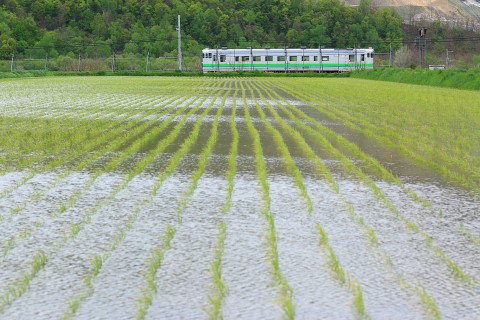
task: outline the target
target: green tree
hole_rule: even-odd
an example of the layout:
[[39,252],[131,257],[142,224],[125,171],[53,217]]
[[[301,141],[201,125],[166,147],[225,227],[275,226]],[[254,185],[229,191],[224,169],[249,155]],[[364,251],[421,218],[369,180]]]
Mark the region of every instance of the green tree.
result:
[[[185,48],[210,47],[221,46],[244,47],[248,45],[278,47],[287,42],[292,46],[316,46],[320,45],[341,47],[370,44],[378,50],[384,50],[390,41],[397,42],[403,38],[401,19],[393,10],[384,8],[377,10],[372,6],[372,0],[361,0],[357,8],[346,6],[342,0],[223,0],[19,0],[2,0],[0,7],[0,40],[15,39],[17,52],[21,54],[27,48],[38,44],[59,46],[58,52],[65,56],[67,52],[97,54],[98,49],[92,49],[96,43],[108,44],[116,53],[143,54],[147,52],[158,55],[173,54],[176,49],[176,26],[178,13],[182,18],[182,33]],[[56,31],[57,38],[53,39],[51,31]]]
[[17,51],[17,43],[15,39],[11,38],[6,38],[8,39],[1,40],[0,53],[0,58],[3,59],[10,59],[12,55],[15,55]]

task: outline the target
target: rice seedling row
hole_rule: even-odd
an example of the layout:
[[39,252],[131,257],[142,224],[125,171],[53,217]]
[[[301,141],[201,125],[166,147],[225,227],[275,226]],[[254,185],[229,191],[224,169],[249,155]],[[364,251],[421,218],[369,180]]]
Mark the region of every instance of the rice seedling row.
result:
[[315,137],[317,141],[321,141],[323,146],[326,147],[341,160],[345,170],[354,174],[364,183],[370,187],[373,191],[387,206],[394,215],[405,223],[406,227],[410,230],[421,235],[425,240],[426,245],[436,254],[440,257],[442,261],[450,267],[456,276],[465,281],[476,281],[475,277],[466,273],[452,260],[446,255],[444,251],[435,244],[432,237],[426,232],[420,229],[418,225],[413,220],[402,214],[394,204],[385,195],[372,179],[360,169],[356,167],[354,163],[339,152],[322,136],[317,132],[310,128],[305,128],[307,133],[308,133]]
[[[413,190],[409,187],[404,185],[397,177],[392,175],[389,171],[385,169],[374,159],[372,157],[365,154],[354,144],[319,123],[316,123],[314,119],[308,116],[300,110],[289,103],[288,101],[284,100],[286,104],[290,106],[290,110],[294,112],[300,117],[305,120],[310,124],[314,126],[317,131],[323,134],[332,142],[339,141],[342,148],[347,150],[349,154],[354,156],[358,159],[362,161],[362,163],[366,163],[373,164],[367,168],[369,169],[374,168],[378,175],[382,178],[396,183],[408,194],[416,201],[420,203],[429,211],[433,212],[432,203],[424,197],[420,196]],[[440,208],[438,212],[439,217],[443,218],[442,208]],[[472,237],[466,234],[468,238],[474,241],[475,237]],[[367,229],[368,233],[373,235],[371,230]],[[376,240],[373,236],[371,240]],[[464,228],[461,224],[460,229]],[[275,92],[272,93],[278,96]],[[291,115],[286,114],[291,118]]]
[[[471,153],[476,147],[471,143],[476,141],[475,137],[478,126],[475,121],[479,112],[474,103],[466,113],[463,104],[459,107],[457,100],[447,104],[443,101],[432,105],[433,112],[428,111],[420,116],[414,116],[404,109],[409,105],[404,103],[406,96],[398,100],[403,102],[403,108],[389,108],[389,104],[386,99],[381,107],[373,108],[360,108],[353,106],[346,110],[341,104],[335,103],[331,105],[323,102],[315,106],[333,119],[342,119],[342,122],[401,152],[422,164],[435,170],[440,173],[448,179],[466,187],[478,189],[479,168],[479,156]],[[392,117],[388,112],[392,112],[396,116],[402,116],[401,126],[392,128],[386,121]],[[468,129],[463,135],[456,132],[457,123],[468,123]],[[369,112],[365,116],[355,111],[357,108]],[[309,93],[312,101],[317,101],[315,94]],[[462,141],[455,142],[456,137],[462,136]],[[472,94],[467,94],[471,100],[475,99]],[[457,152],[459,148],[464,149],[462,153]],[[437,92],[435,94],[444,96],[445,95]],[[417,101],[411,105],[418,105]],[[400,114],[397,110],[403,110]],[[375,116],[379,118],[375,122]]]
[[263,152],[259,134],[252,122],[250,117],[248,104],[246,100],[246,91],[242,82],[241,84],[242,96],[244,104],[245,119],[247,123],[248,130],[253,140],[253,145],[255,156],[256,167],[258,178],[262,187],[262,194],[263,202],[261,211],[268,223],[267,238],[268,247],[267,249],[272,269],[272,272],[277,282],[279,292],[281,307],[285,317],[291,319],[295,318],[295,306],[293,300],[293,291],[287,280],[285,279],[280,270],[277,243],[277,237],[275,229],[275,221],[270,209],[271,205],[269,186],[267,179],[266,163],[263,156]]
[[223,319],[222,304],[225,297],[228,293],[228,289],[226,285],[222,279],[222,262],[223,254],[225,246],[225,240],[227,231],[227,227],[225,221],[221,221],[218,226],[219,232],[218,241],[215,250],[215,257],[211,265],[211,270],[212,276],[214,283],[212,287],[211,291],[208,297],[209,305],[204,309],[210,319]]
[[[91,176],[90,180],[79,190],[69,197],[68,201],[60,204],[57,211],[52,213],[45,219],[39,223],[35,224],[29,229],[22,229],[19,234],[19,235],[11,237],[5,247],[4,252],[4,256],[12,248],[16,238],[26,239],[25,235],[32,235],[32,231],[36,228],[38,228],[44,225],[46,220],[54,218],[59,214],[63,213],[69,208],[73,207],[82,194],[91,187],[97,178],[101,175],[102,171],[97,170],[95,174]],[[187,105],[175,113],[160,126],[157,126],[156,130],[151,130],[148,134],[157,134],[157,131],[162,131],[174,118],[188,107]],[[160,114],[153,119],[144,123],[145,126],[150,124],[150,122],[155,123],[162,116],[169,113],[173,109],[181,103],[176,103]],[[77,165],[77,170],[81,170],[94,160],[88,160],[84,159],[81,166]],[[109,168],[114,168],[123,160],[114,162],[111,158],[107,166]],[[19,211],[18,206],[11,210],[15,209],[15,213],[17,213],[32,199],[27,199]],[[141,136],[140,143],[136,145],[137,149],[140,148],[137,146],[142,144],[144,139],[149,137]],[[37,191],[31,198],[39,199],[40,197]],[[69,171],[67,171],[60,177],[63,178],[68,179],[67,175]],[[52,188],[55,184],[51,184],[45,192]],[[115,144],[111,144],[111,147],[116,147]],[[141,129],[143,126],[135,128]],[[61,180],[58,177],[56,181]],[[121,142],[120,139],[117,144]],[[113,159],[119,159],[117,157]]]
[[[311,214],[313,209],[313,205],[300,172],[289,152],[287,147],[279,131],[272,126],[266,117],[253,93],[252,92],[253,99],[257,107],[258,112],[268,129],[274,137],[274,139],[278,146],[290,173],[294,176],[298,187],[302,196],[307,200],[308,206],[308,213]],[[328,249],[330,260],[329,264],[335,274],[342,284],[347,284],[352,291],[355,298],[354,301],[357,311],[361,317],[365,318],[369,318],[369,317],[365,310],[362,295],[362,290],[357,280],[348,275],[340,264],[338,259],[333,249],[328,243],[328,238],[320,224],[316,224],[322,236],[322,242]],[[277,113],[273,109],[271,105],[263,96],[259,90],[255,88],[258,95],[266,104],[269,110],[273,113],[276,120],[281,122],[283,128],[291,134],[298,138],[295,134],[296,133],[283,119],[279,118]],[[253,91],[252,87],[249,89]],[[304,142],[303,139],[299,138]]]
[[223,211],[225,213],[229,211],[231,207],[232,203],[232,197],[234,185],[234,179],[237,171],[236,166],[236,160],[238,152],[239,137],[239,133],[236,124],[237,99],[238,91],[238,84],[235,80],[234,85],[234,93],[232,99],[233,100],[230,121],[230,127],[232,138],[232,142],[231,147],[229,151],[229,156],[228,160],[229,164],[229,168],[227,172],[228,190],[228,194]]
[[[309,195],[305,185],[303,181],[303,177],[295,163],[281,134],[278,130],[274,128],[267,118],[253,91],[254,90],[248,83],[246,88],[249,88],[258,112],[261,118],[265,124],[268,131],[273,137],[276,144],[290,173],[294,176],[297,185],[303,198],[305,199],[307,206],[308,213],[311,214],[313,207],[312,201]],[[264,99],[258,89],[255,90],[261,99]]]
[[[373,228],[365,223],[364,219],[356,215],[354,207],[341,193],[329,170],[321,166],[321,160],[315,154],[305,141],[302,136],[285,122],[266,99],[261,94],[257,89],[257,91],[262,98],[266,103],[270,112],[286,131],[295,138],[298,146],[302,146],[307,157],[316,159],[317,163],[320,163],[318,172],[323,175],[328,174],[334,190],[338,193],[344,205],[348,208],[348,212],[352,218],[360,228],[364,230],[365,234],[373,245],[377,248],[378,243],[378,239]],[[414,285],[410,283],[397,273],[396,277],[399,282],[406,287],[420,294],[423,301],[428,312],[435,315],[439,314],[435,304],[423,287]],[[293,113],[285,108],[280,102],[274,98],[268,88],[262,87],[266,90],[268,97],[277,103],[277,104],[287,115],[291,119],[300,127],[307,126],[292,114]],[[380,251],[379,253],[382,259],[394,271],[393,265],[391,259],[386,252]],[[330,256],[338,265],[338,260],[330,246]],[[361,294],[361,287],[357,284],[353,294]],[[304,115],[300,110],[289,104],[290,108]],[[357,304],[361,315],[364,311],[364,307]],[[326,233],[318,223],[318,227],[321,233]],[[310,118],[310,119],[317,127],[322,126]],[[399,183],[397,178],[391,180]],[[355,154],[362,154],[359,150]]]
[[[184,192],[179,202],[177,209],[177,223],[182,224],[182,213],[186,208],[188,200],[195,190],[199,180],[203,174],[209,157],[216,143],[217,135],[218,120],[223,110],[225,103],[225,99],[230,91],[230,85],[229,90],[225,93],[220,106],[217,111],[212,128],[210,137],[199,158],[198,168],[194,173],[188,189]],[[165,251],[171,247],[165,243],[164,248],[156,249],[152,253],[152,259],[147,264],[147,270],[144,277],[148,284],[147,288],[144,289],[142,296],[138,298],[137,319],[144,319],[157,291],[156,274],[161,265]],[[172,157],[168,165],[153,188],[153,195],[156,195],[163,182],[171,175],[182,159],[196,142],[198,138],[203,119],[208,115],[218,97],[223,92],[219,91],[214,97],[208,106],[198,119],[190,135],[186,138],[181,147]],[[174,233],[168,227],[165,239],[168,239],[168,243],[173,239]]]
[[[210,319],[223,319],[223,307],[225,298],[228,294],[228,288],[222,276],[223,260],[223,255],[225,248],[225,239],[227,235],[227,225],[223,219],[218,225],[219,232],[217,245],[215,249],[215,256],[210,268],[212,276],[212,287],[208,296],[208,305],[203,308]],[[226,178],[228,182],[228,191],[226,200],[222,208],[222,214],[226,214],[230,211],[232,203],[232,198],[234,186],[234,180],[236,173],[236,159],[238,152],[239,134],[235,124],[238,89],[238,84],[235,80],[231,115],[230,120],[230,128],[232,136],[232,141],[228,159],[229,167],[226,174]],[[221,103],[224,104],[226,95]]]
[[[87,166],[87,165],[93,161],[91,157],[84,157],[82,162],[76,166],[75,170],[81,170]],[[152,120],[141,126],[136,126],[138,127],[134,129],[140,129],[145,126],[145,125],[156,121],[157,119],[166,114],[173,109],[175,105],[168,109]],[[57,182],[62,179],[68,176],[70,170],[66,170],[65,172],[58,177],[54,182]],[[75,203],[74,199],[79,196],[78,192],[76,195],[71,197],[69,201],[69,205],[71,206]],[[113,144],[109,145],[113,148],[116,148],[120,142],[124,139],[116,139],[117,144]],[[38,191],[31,197],[37,200],[40,196]],[[66,210],[66,205],[62,204],[60,211],[62,212]],[[91,180],[87,185],[87,187],[92,184],[96,177],[94,176]],[[27,179],[23,179],[21,184],[15,185],[15,187],[19,187],[22,184],[26,182]],[[16,207],[11,210],[15,210],[15,214],[19,212],[19,206]],[[46,191],[51,188],[55,185],[53,184],[48,187]],[[25,178],[30,178],[34,175],[33,173]],[[29,202],[29,199],[25,201],[24,205]],[[9,192],[13,191],[14,188],[10,188]],[[99,157],[102,155],[98,155],[95,157]]]
[[347,284],[350,289],[351,289],[354,296],[354,303],[359,314],[363,318],[371,318],[366,312],[363,300],[362,290],[357,280],[344,270],[339,261],[334,251],[330,245],[328,240],[328,236],[324,229],[317,223],[318,230],[321,237],[321,246],[325,247],[329,254],[330,261],[329,265],[332,270],[336,275],[339,281],[343,284]]
[[[447,178],[452,180],[459,184],[468,188],[471,187],[478,189],[478,183],[474,181],[478,180],[478,173],[473,160],[470,156],[458,155],[454,158],[450,157],[446,157],[446,153],[438,153],[437,151],[441,148],[434,144],[435,153],[429,159],[413,151],[406,148],[402,143],[402,147],[397,147],[402,153],[410,157],[420,163],[435,170]],[[352,120],[360,123],[366,129],[362,129],[366,134],[384,143],[390,147],[394,147],[398,146],[398,137],[393,137],[387,132],[380,132],[368,122],[357,119]],[[416,136],[410,136],[407,131],[402,136],[407,139],[415,141],[417,149],[428,150],[432,148],[432,143],[421,145]],[[343,120],[354,129],[359,129],[352,121]],[[348,119],[345,114],[338,114],[343,119]],[[328,111],[325,111],[332,117],[338,117]],[[434,163],[431,159],[435,159]]]
[[[140,207],[136,208],[134,214],[130,215],[126,223],[126,226],[119,227],[117,232],[110,247],[110,251],[97,255],[91,259],[94,263],[91,273],[85,277],[85,282],[88,288],[85,294],[71,300],[70,304],[70,308],[65,316],[67,318],[73,317],[76,311],[80,306],[81,302],[93,294],[93,290],[92,281],[98,274],[104,261],[106,261],[110,255],[119,245],[126,235],[126,231],[131,229],[139,217],[141,208],[148,204],[154,199],[150,196],[148,199],[144,200]],[[150,267],[149,266],[150,273],[145,273],[151,277],[148,277],[150,290],[154,284],[154,275],[162,260],[164,252],[160,249],[156,249],[153,256]],[[167,227],[167,239],[168,243],[173,239],[174,231],[173,227]],[[201,120],[209,111],[215,100],[213,100],[209,107],[205,110],[200,119],[196,123],[196,128],[199,128],[201,124]],[[190,137],[198,135],[198,130],[193,130]],[[149,299],[139,299],[143,302],[149,301]],[[146,308],[141,308],[140,310],[146,311]],[[181,122],[178,126],[179,129],[182,124]],[[169,244],[165,246],[169,248]],[[197,109],[193,109],[194,112]],[[180,153],[183,150],[179,150]]]
[[[103,133],[107,132],[111,129],[107,127],[103,132],[93,133],[93,139],[91,138],[92,134],[89,133],[87,137],[82,141],[77,142],[81,145],[85,145],[84,151],[91,150],[96,150],[99,146],[99,140],[102,144],[105,138]],[[69,158],[73,158],[71,153],[67,153],[67,154],[54,157],[48,156],[49,158],[47,168],[53,169],[53,168],[66,162]],[[4,196],[14,190],[28,181],[32,177],[33,177],[38,170],[42,170],[42,168],[39,168],[29,173],[20,183],[18,183],[7,189],[2,190],[1,195]],[[121,124],[125,119],[120,118],[115,121],[112,127]],[[59,143],[58,145],[62,146],[64,143]],[[33,158],[32,163],[36,162]],[[137,113],[135,110],[133,113]],[[41,156],[36,158],[38,159],[42,156]],[[84,161],[87,159],[84,157]],[[67,174],[63,174],[64,177]],[[72,142],[71,145],[75,143]]]
[[[194,172],[191,183],[188,189],[183,195],[181,200],[177,209],[177,216],[180,223],[182,220],[181,214],[185,209],[189,199],[197,187],[198,186],[198,182],[204,173],[208,161],[217,141],[218,131],[218,125],[219,119],[223,111],[225,104],[226,99],[229,94],[231,90],[231,83],[230,83],[227,91],[224,95],[222,99],[220,107],[218,109],[213,122],[211,132],[207,144],[202,151],[199,157],[198,169]],[[194,132],[197,133],[199,129],[199,126],[194,128]],[[216,101],[213,99],[211,105]]]
[[[80,114],[76,114],[82,122],[75,121],[71,121],[72,125],[75,125],[82,128],[81,132],[85,132],[88,134],[86,139],[96,138],[99,132],[95,132],[95,129],[99,129],[102,131],[108,131],[108,126],[107,128],[98,125],[98,119],[93,119],[89,120],[85,123],[85,119],[89,119],[85,116],[92,114],[91,110],[87,110],[83,112],[84,115]],[[136,110],[138,105],[142,105],[141,112],[143,108],[143,110],[148,111],[149,107],[148,103],[144,105],[145,103],[153,100],[155,98],[139,98],[141,99],[136,98],[137,102],[133,104],[128,100],[121,102],[129,107],[127,114],[123,114],[126,108],[117,108],[124,120],[128,119],[127,115],[130,115],[132,117],[139,114],[140,112]],[[120,116],[115,122],[120,124],[124,122]],[[112,105],[108,103],[105,103],[103,108],[106,108],[107,105],[110,110]],[[71,130],[71,132],[79,132],[74,126]],[[63,142],[58,144],[53,144],[65,148]],[[79,143],[79,146],[83,146],[85,141],[80,141],[84,143]],[[76,145],[76,142],[71,142],[70,145]],[[63,127],[71,127],[71,125],[63,125]],[[89,126],[85,128],[85,124],[90,124]],[[44,127],[49,128],[48,123]],[[63,138],[68,141],[70,139]],[[14,142],[18,139],[13,139]],[[118,116],[119,114],[114,115]]]
[[[88,144],[88,148],[92,148],[92,150],[94,150],[100,147],[99,140],[103,145],[106,138],[106,137],[100,135],[97,139],[95,139]],[[120,131],[117,132],[119,140],[123,140],[124,136],[125,130],[136,126],[136,124],[131,122],[126,122],[129,126],[125,128],[120,128]],[[115,121],[114,125],[122,124],[125,119],[119,118]],[[60,160],[56,159],[56,164],[61,164],[63,162]],[[108,127],[106,130],[102,130],[102,131],[107,132],[109,131]],[[133,114],[137,113],[135,110],[130,116]],[[112,136],[107,139],[111,139],[114,137]],[[150,112],[152,113],[156,112],[154,110]],[[149,108],[148,107],[144,110],[148,110]],[[49,165],[54,166],[55,164],[51,164]],[[76,167],[80,167],[81,169],[81,166]]]
[[[29,126],[28,126],[30,130],[26,130],[26,132],[22,132],[25,128],[21,127],[10,127],[8,132],[11,134],[7,138],[13,143],[19,143],[15,140],[22,136],[21,143],[24,139],[26,143],[24,147],[35,147],[35,145],[29,142],[33,139],[39,138],[37,140],[45,144],[49,142],[48,138],[54,137],[58,135],[55,130],[57,126],[56,120],[60,120],[54,117],[50,118],[40,118],[33,115],[33,118],[29,115],[20,115],[24,118],[31,119]],[[108,116],[111,114],[105,114],[102,109],[105,107],[100,109],[96,106],[91,106],[82,112],[77,113],[80,117],[84,119],[96,114],[96,113],[101,114],[104,116]],[[78,122],[70,121],[67,121],[67,126],[69,123],[74,126],[77,125],[78,127]],[[36,136],[28,135],[32,131],[36,132]],[[43,140],[41,136],[38,137],[39,133],[45,136]],[[64,118],[66,116],[63,114],[60,118]],[[42,132],[42,129],[46,130],[46,132]],[[25,138],[31,138],[28,140]],[[44,121],[46,125],[43,124]],[[19,147],[22,148],[22,145]]]
[[[65,234],[62,239],[53,246],[52,253],[58,250],[66,244],[68,240],[73,238],[87,225],[91,223],[91,219],[98,211],[102,207],[114,200],[116,194],[125,187],[133,177],[133,175],[129,175],[109,196],[98,204],[88,212],[85,213],[81,221],[77,223],[73,223],[70,227],[69,231]],[[164,173],[161,177],[160,182],[156,183],[154,190],[154,195],[158,189],[166,178],[168,177],[168,173]],[[10,288],[2,296],[11,303],[12,297],[9,293],[12,289]],[[182,122],[177,126],[178,130],[173,132],[169,137],[176,136],[180,130]],[[172,161],[169,168],[174,168],[176,164],[180,159],[178,157]],[[185,121],[191,114],[197,110],[194,108],[184,118]],[[206,115],[212,106],[213,102],[204,112],[203,115]],[[205,96],[202,102],[196,106],[198,109],[207,97]],[[140,164],[144,167],[149,163],[141,162]],[[17,298],[22,295],[16,295],[13,297]],[[165,143],[160,146],[167,147]],[[161,142],[168,142],[168,139]],[[171,175],[172,169],[170,169],[170,173]],[[201,122],[198,122],[201,126]],[[187,150],[183,152],[189,151]]]
[[[379,82],[378,87],[390,94],[374,94],[371,82],[356,79],[186,78],[69,77],[1,82],[0,111],[0,318],[79,319],[114,317],[119,319],[190,318],[306,318],[407,318],[480,317],[477,299],[479,221],[474,213],[480,204],[476,188],[463,183],[468,165],[456,170],[454,163],[476,164],[475,138],[475,108],[466,106],[476,98],[474,93],[465,94],[465,106],[460,108],[452,101],[462,96],[450,91],[453,109],[443,112],[441,107],[428,107],[431,97],[405,98],[401,88]],[[395,143],[400,143],[422,161],[401,154]],[[440,168],[459,175],[455,178],[438,174]],[[436,103],[442,107],[444,93],[440,92]],[[351,85],[352,90],[344,91],[345,84]]]
[[[365,307],[362,298],[362,290],[360,285],[356,279],[352,280],[348,275],[349,281],[345,281],[345,273],[342,268],[335,253],[332,248],[328,243],[328,239],[324,230],[317,222],[317,227],[321,232],[322,238],[322,242],[326,244],[327,250],[329,254],[330,260],[329,264],[339,279],[341,283],[348,285],[355,297],[355,305],[359,314],[363,317],[367,316],[365,312]],[[302,146],[307,156],[311,158],[315,158],[317,162],[321,162],[298,132],[288,125],[279,115],[268,101],[263,96],[260,91],[256,91],[265,102],[269,110],[277,121],[281,124],[282,128],[296,139],[297,145]],[[372,245],[376,246],[378,242],[374,229],[366,224],[363,219],[355,215],[354,206],[339,193],[338,187],[330,173],[326,168],[334,187],[333,189],[337,192],[344,203],[347,207],[352,219],[364,230]],[[389,256],[382,252],[382,258],[389,262],[389,265],[392,266],[391,260]],[[411,288],[416,288],[400,277],[399,281]],[[428,310],[432,309],[432,302],[431,298],[428,302],[431,303],[426,306]],[[325,169],[320,166],[319,170],[321,174],[325,174]],[[427,297],[429,297],[425,289],[421,292]],[[292,117],[292,118],[298,125],[298,119]],[[274,99],[268,91],[267,94],[270,98]],[[267,121],[263,115],[262,117],[266,121]],[[434,303],[433,308],[436,311]],[[275,99],[274,101],[278,103]]]
[[362,161],[363,166],[381,179],[396,183],[406,190],[416,200],[422,203],[425,207],[429,208],[432,206],[430,201],[420,196],[411,189],[405,186],[398,177],[394,175],[391,171],[382,166],[378,160],[365,153],[355,144],[323,125],[319,123],[314,119],[303,112],[283,98],[277,93],[271,90],[270,99],[276,99],[271,95],[274,95],[281,100],[285,105],[289,106],[291,111],[299,117],[305,120],[317,130],[323,134],[332,144],[335,143],[341,148],[343,152],[350,156],[355,157],[357,160]]

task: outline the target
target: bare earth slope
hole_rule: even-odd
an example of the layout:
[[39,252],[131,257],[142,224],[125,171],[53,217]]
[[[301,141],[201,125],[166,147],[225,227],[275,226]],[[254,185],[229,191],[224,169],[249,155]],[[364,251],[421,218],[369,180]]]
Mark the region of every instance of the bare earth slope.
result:
[[[480,0],[373,0],[372,3],[376,6],[385,6],[394,7],[404,18],[405,22],[411,22],[421,20],[440,20],[449,22],[473,24],[480,24]],[[355,6],[359,4],[360,0],[344,0],[345,3]]]

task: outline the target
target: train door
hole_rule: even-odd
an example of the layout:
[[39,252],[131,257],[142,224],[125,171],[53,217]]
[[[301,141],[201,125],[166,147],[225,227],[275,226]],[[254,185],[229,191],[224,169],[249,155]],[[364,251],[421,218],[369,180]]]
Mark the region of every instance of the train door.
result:
[[202,54],[202,64],[203,72],[214,71],[213,67],[214,67],[213,61],[213,57],[212,53],[206,50],[204,50]]

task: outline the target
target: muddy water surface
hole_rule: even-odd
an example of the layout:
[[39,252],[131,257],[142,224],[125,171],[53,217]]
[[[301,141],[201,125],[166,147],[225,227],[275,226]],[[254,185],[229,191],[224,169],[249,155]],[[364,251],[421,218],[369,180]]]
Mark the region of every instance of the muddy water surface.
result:
[[[207,319],[217,287],[212,268],[218,249],[219,223],[225,222],[226,236],[221,257],[221,279],[228,289],[221,302],[222,315],[227,319],[279,319],[283,317],[281,286],[273,272],[269,238],[269,224],[264,214],[265,196],[259,178],[252,138],[248,130],[242,93],[233,101],[233,90],[226,98],[223,112],[218,121],[218,138],[197,185],[192,188],[192,180],[209,137],[225,90],[214,91],[187,122],[172,143],[146,165],[141,173],[129,175],[171,131],[184,116],[179,116],[160,134],[143,133],[144,143],[133,151],[126,146],[110,150],[106,142],[103,148],[76,155],[53,171],[38,166],[20,170],[3,164],[0,181],[0,319],[58,319],[64,317],[83,319],[137,319],[142,296],[149,294],[151,298],[146,314],[147,319]],[[285,94],[290,103],[357,146],[400,178],[401,184],[393,184],[369,175],[384,197],[348,169],[319,142],[302,133],[303,138],[329,170],[338,186],[336,191],[318,171],[315,162],[267,111],[267,119],[281,134],[313,205],[311,213],[296,180],[257,110],[250,91],[246,97],[252,121],[261,138],[275,230],[279,269],[291,290],[297,319],[353,319],[361,317],[352,284],[355,280],[361,289],[365,314],[374,319],[424,319],[439,316],[448,319],[480,319],[480,220],[478,216],[480,197],[471,191],[458,188],[410,160],[328,118]],[[124,78],[54,78],[5,82],[10,93],[0,95],[0,112],[3,117],[28,118],[42,114],[55,118],[93,115],[104,124],[130,112],[129,105],[167,108],[178,101],[179,89],[206,84],[197,79],[152,79],[136,78],[136,89],[126,84]],[[227,212],[229,159],[233,137],[230,118],[235,106],[235,127],[239,135],[231,206]],[[332,265],[332,256],[321,239],[318,226],[327,231],[329,243],[348,281],[343,281]],[[154,275],[155,289],[147,281],[148,265],[159,249],[164,253]],[[196,140],[186,154],[180,158],[171,175],[162,176],[189,138]],[[204,119],[197,138],[190,136],[199,116],[212,103],[213,107]],[[41,252],[48,259],[38,272],[32,273],[32,258]],[[75,161],[92,154],[98,154],[82,171],[73,170]],[[111,171],[103,172],[104,166],[127,151],[131,153]],[[163,245],[168,227],[176,229],[170,248]],[[431,207],[413,199],[407,187],[430,202]],[[195,105],[192,96],[170,112],[188,104],[187,112]],[[461,278],[448,261],[455,263],[468,278]],[[146,121],[140,113],[123,122]],[[102,262],[96,273],[92,260],[99,257]],[[204,79],[211,89],[221,80]],[[270,104],[284,117],[277,102],[269,99]],[[362,168],[362,162],[347,154],[358,168]],[[62,88],[59,95],[47,96],[54,88]],[[227,79],[231,86],[236,81],[259,81],[247,79]],[[288,124],[300,132],[300,128],[290,119]],[[80,80],[81,92],[72,84]],[[35,98],[27,101],[19,92]],[[268,104],[257,96],[263,109]],[[416,225],[417,230],[406,223],[407,219]],[[3,145],[1,155],[9,152]],[[26,276],[29,281],[19,289]],[[158,126],[168,115],[157,120]]]

